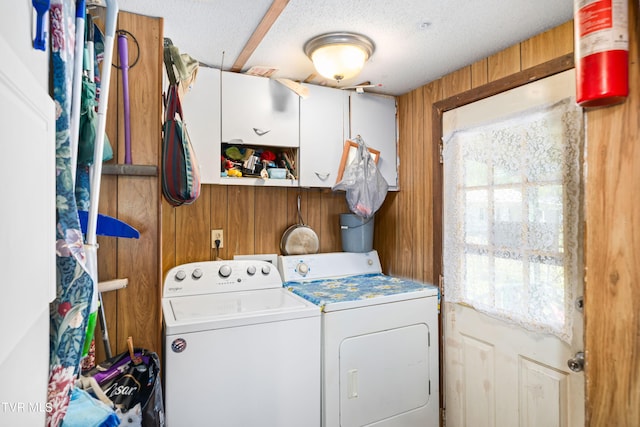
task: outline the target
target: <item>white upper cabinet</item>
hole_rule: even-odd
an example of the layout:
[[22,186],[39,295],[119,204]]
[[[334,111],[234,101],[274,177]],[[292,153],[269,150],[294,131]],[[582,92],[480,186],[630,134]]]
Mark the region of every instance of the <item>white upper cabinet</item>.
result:
[[207,184],[220,182],[221,125],[220,116],[220,79],[221,74],[220,70],[201,66],[198,71],[197,78],[191,90],[185,94],[182,100],[184,119],[196,157],[200,166],[201,182]]
[[299,97],[291,90],[275,80],[261,77],[229,72],[222,72],[222,142],[235,144],[258,145],[276,147],[299,147]]
[[364,93],[360,94],[352,92],[350,96],[350,139],[360,135],[367,146],[380,151],[380,158],[377,164],[378,168],[387,182],[391,190],[398,190],[397,159],[396,102],[395,97]]
[[336,182],[337,173],[348,128],[348,92],[322,86],[306,84],[305,86],[309,91],[309,97],[300,101],[300,174],[299,181],[301,187],[332,187]]
[[[335,185],[345,140],[360,135],[369,147],[380,151],[378,167],[392,190],[397,190],[396,103],[393,97],[365,93],[361,94],[316,85],[304,84],[309,91],[309,98],[300,99],[297,94],[277,81],[266,78],[221,71],[217,69],[201,67],[193,87],[182,99],[184,118],[200,168],[202,183],[265,186],[293,186],[330,188]],[[277,154],[287,151],[294,164],[296,179],[263,179],[258,175],[249,173],[243,168],[243,177],[221,176],[221,156],[224,148],[236,145],[240,150],[251,149],[258,153],[263,149]]]

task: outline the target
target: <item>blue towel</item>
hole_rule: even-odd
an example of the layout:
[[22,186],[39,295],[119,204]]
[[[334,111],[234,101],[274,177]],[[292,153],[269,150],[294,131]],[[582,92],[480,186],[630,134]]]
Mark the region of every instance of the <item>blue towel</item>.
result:
[[76,387],[72,392],[70,403],[68,409],[61,426],[64,427],[116,427],[120,425],[120,420],[112,409],[99,400],[94,398],[85,391]]

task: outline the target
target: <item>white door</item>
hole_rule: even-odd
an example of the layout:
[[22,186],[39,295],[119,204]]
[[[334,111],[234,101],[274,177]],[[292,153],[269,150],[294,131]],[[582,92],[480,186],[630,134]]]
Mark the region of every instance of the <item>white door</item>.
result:
[[[0,414],[0,425],[44,425],[49,367],[49,303],[55,296],[55,114],[54,103],[39,80],[34,77],[45,68],[48,53],[40,52],[41,57],[31,56],[28,33],[17,27],[18,34],[26,35],[22,43],[10,43],[4,34],[0,33],[0,51],[4,57],[0,64],[0,98],[2,102],[0,124],[3,134],[3,153],[0,159],[0,180],[3,184],[0,193],[3,203],[0,209],[0,235],[3,239],[0,264],[3,268],[2,295],[0,299],[0,339],[3,344],[0,348],[0,376],[6,386],[0,387],[0,400],[3,404]],[[40,67],[32,71],[27,64]],[[12,10],[9,16],[20,13]]]
[[[540,427],[565,426],[584,426],[584,376],[569,369],[567,361],[582,349],[582,311],[570,309],[582,293],[581,267],[572,278],[562,268],[563,257],[574,256],[581,266],[581,243],[568,250],[562,233],[568,230],[562,184],[530,182],[525,172],[517,185],[497,165],[481,160],[493,156],[496,139],[474,155],[445,155],[444,220],[444,294],[443,298],[444,360],[444,406],[447,427],[520,426]],[[472,129],[484,123],[510,117],[517,111],[534,111],[532,107],[551,104],[574,95],[574,71],[571,70],[447,112],[443,115],[443,134],[447,151],[447,136],[452,132]],[[516,239],[531,232],[548,241],[550,247],[521,253],[517,242],[508,242],[512,237]],[[447,181],[447,168],[452,166],[458,170],[460,192],[452,191]],[[446,256],[457,243],[465,247],[463,255],[448,264]],[[532,162],[540,152],[530,153],[525,150],[514,154],[515,161]],[[461,218],[467,228],[460,232],[452,232],[454,218]],[[493,177],[487,182],[471,183],[473,175]],[[556,223],[544,215],[562,210]],[[525,296],[515,296],[513,288],[525,288]],[[513,199],[525,199],[523,212]],[[519,319],[527,313],[534,313],[533,319]],[[557,201],[551,201],[553,194],[560,199],[559,208]],[[580,214],[575,224],[581,229]],[[487,235],[492,244],[483,241]]]

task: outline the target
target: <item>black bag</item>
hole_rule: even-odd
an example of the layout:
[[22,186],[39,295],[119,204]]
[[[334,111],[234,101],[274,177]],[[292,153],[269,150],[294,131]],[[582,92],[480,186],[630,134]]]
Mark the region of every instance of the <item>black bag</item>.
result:
[[135,348],[132,355],[128,351],[108,359],[82,375],[79,381],[79,386],[86,390],[105,403],[113,408],[121,421],[121,426],[164,427],[164,412],[160,373],[160,364],[157,354],[141,348]]

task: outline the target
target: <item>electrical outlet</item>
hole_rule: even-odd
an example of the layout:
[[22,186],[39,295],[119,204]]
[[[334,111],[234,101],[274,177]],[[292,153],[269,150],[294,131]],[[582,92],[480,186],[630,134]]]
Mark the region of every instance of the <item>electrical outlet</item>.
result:
[[223,230],[221,229],[216,229],[211,231],[211,236],[212,248],[216,249],[216,240],[219,240],[220,242],[219,248],[223,248],[223,241],[224,243],[223,234]]

